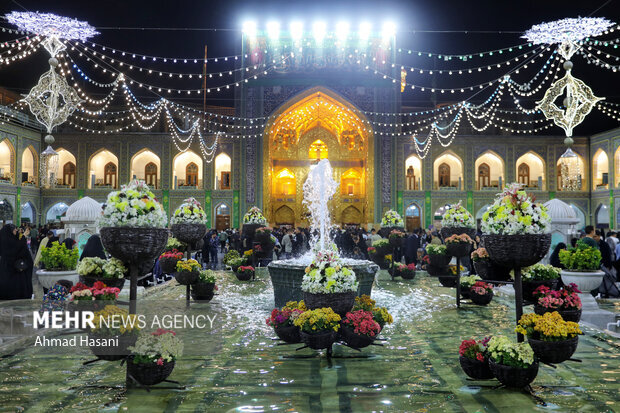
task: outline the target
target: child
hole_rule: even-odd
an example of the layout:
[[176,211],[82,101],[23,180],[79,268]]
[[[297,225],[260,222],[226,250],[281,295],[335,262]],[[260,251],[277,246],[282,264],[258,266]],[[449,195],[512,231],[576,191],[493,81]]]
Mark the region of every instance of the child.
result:
[[43,298],[43,301],[40,312],[62,310],[66,302],[70,297],[69,291],[73,285],[72,281],[64,280],[58,280],[55,285],[50,288]]

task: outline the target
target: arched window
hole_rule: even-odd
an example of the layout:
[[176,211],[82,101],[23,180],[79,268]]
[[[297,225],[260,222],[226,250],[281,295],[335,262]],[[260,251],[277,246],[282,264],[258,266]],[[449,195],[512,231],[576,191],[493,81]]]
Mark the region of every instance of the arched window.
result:
[[439,187],[447,187],[451,186],[450,183],[450,167],[447,163],[443,163],[439,165],[438,171],[439,183]]
[[525,185],[527,187],[529,187],[530,183],[530,169],[529,165],[525,163],[521,163],[518,167],[518,182]]
[[362,182],[362,175],[360,171],[353,169],[349,169],[342,175],[341,180],[341,194],[344,196],[363,196],[364,194]]
[[13,183],[13,173],[14,159],[16,158],[14,149],[12,144],[8,139],[4,139],[0,144],[0,182]]
[[63,171],[62,184],[71,188],[75,188],[76,170],[76,165],[72,162],[66,162],[63,166]]
[[295,176],[288,168],[284,168],[275,175],[274,190],[275,188],[274,195],[296,195],[296,180]]
[[154,188],[157,188],[157,166],[154,162],[149,162],[149,163],[145,165],[145,180],[146,184]]
[[478,177],[479,189],[481,189],[490,186],[490,168],[488,164],[484,163],[483,163],[479,166],[478,171]]
[[231,158],[225,153],[221,153],[215,157],[215,189],[227,190],[231,190]]
[[194,162],[190,162],[186,167],[186,178],[185,185],[188,186],[197,186],[198,180],[198,167]]
[[421,190],[421,185],[422,165],[421,161],[419,157],[415,155],[411,155],[406,159],[405,164],[405,186],[406,190],[410,191],[417,190]]
[[117,176],[117,170],[116,165],[112,162],[110,162],[105,165],[104,170],[104,183],[105,185],[109,185],[113,188],[116,188]]

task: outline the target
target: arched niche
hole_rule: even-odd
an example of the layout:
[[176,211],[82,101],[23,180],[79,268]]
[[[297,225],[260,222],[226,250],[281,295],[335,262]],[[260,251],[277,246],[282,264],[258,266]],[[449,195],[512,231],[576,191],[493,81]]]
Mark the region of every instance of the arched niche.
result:
[[289,168],[284,168],[277,171],[274,175],[274,180],[273,184],[274,188],[274,194],[283,196],[296,195],[296,176]]
[[176,188],[191,188],[202,189],[203,165],[203,159],[191,150],[187,150],[176,155],[173,161],[173,180],[176,184]]
[[118,167],[119,167],[118,158],[111,152],[106,149],[101,149],[92,155],[89,161],[89,174],[88,187],[92,189],[101,188],[106,189],[113,188],[118,188],[118,178],[119,174]]
[[533,151],[529,151],[517,159],[516,164],[516,170],[517,182],[523,184],[525,188],[540,190],[546,190],[546,182],[545,163],[541,156]]
[[47,210],[46,217],[46,223],[60,221],[60,217],[64,215],[69,207],[66,203],[60,202],[53,205]]
[[215,228],[220,231],[230,228],[231,218],[231,210],[230,206],[226,203],[223,202],[218,204],[214,207],[215,223]]
[[21,172],[21,177],[20,184],[27,184],[35,186],[37,185],[38,171],[38,156],[33,146],[29,145],[22,153]]
[[360,197],[364,196],[364,192],[363,181],[364,183],[363,171],[359,168],[351,168],[344,172],[341,177],[340,184],[341,195],[347,197]]
[[410,232],[416,229],[421,227],[421,217],[422,215],[420,206],[416,203],[410,203],[405,210],[405,226],[407,231]]
[[160,187],[161,161],[157,155],[148,149],[144,148],[134,155],[131,160],[131,177],[140,180],[144,180],[147,185],[153,189],[157,189]]
[[9,183],[14,183],[14,167],[16,156],[14,147],[9,139],[4,139],[0,144],[0,182]]
[[476,189],[481,190],[487,188],[495,188],[499,189],[501,180],[502,184],[502,187],[505,182],[505,177],[504,172],[505,168],[503,159],[495,152],[488,150],[478,157],[475,162],[475,175]]
[[[576,173],[578,174],[580,178],[576,190],[586,190],[585,173],[585,164],[583,158],[579,154],[575,154],[577,155],[577,169]],[[558,191],[562,191],[562,173],[563,175],[561,164],[561,159],[558,159],[556,166],[556,171],[557,181],[556,188]],[[570,171],[573,173],[576,171]]]
[[592,167],[593,190],[602,189],[608,189],[609,185],[609,160],[606,152],[599,148],[595,153],[593,157]]
[[214,188],[217,190],[230,190],[232,183],[231,177],[232,163],[232,159],[228,154],[223,152],[217,155],[214,160],[214,168],[215,172],[214,181]]
[[275,224],[279,226],[283,225],[294,226],[295,222],[295,215],[293,209],[285,205],[283,205],[276,210],[274,214],[274,218]]
[[69,151],[63,148],[59,148],[57,151],[59,155],[58,166],[56,176],[60,185],[65,186],[71,188],[75,188],[77,179],[77,164],[75,156]]
[[30,202],[27,202],[21,206],[21,215],[20,213],[22,223],[29,223],[33,225],[36,225],[36,209],[33,203],[29,201]]
[[422,190],[422,162],[419,156],[415,155],[410,155],[405,162],[405,189],[409,191],[418,190]]
[[462,188],[463,176],[463,162],[460,157],[459,157],[451,151],[446,151],[437,158],[435,160],[433,164],[434,174],[435,188],[440,189],[446,188],[449,189],[459,189],[459,181]]
[[5,199],[0,200],[0,221],[2,224],[11,223],[13,222],[14,211],[11,202],[9,201],[5,198]]

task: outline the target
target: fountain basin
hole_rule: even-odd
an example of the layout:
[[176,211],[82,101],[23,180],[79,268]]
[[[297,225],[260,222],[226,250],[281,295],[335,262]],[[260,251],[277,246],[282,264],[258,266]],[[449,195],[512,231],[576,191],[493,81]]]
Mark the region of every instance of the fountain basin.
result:
[[[299,262],[299,260],[279,260],[271,263],[267,266],[274,290],[274,295],[275,307],[280,308],[284,306],[288,301],[298,301],[303,299],[303,294],[301,288],[303,277],[305,273],[305,269],[310,263]],[[345,265],[354,271],[359,284],[357,296],[366,295],[370,297],[376,274],[379,268],[376,264],[370,261],[362,260],[346,260]]]

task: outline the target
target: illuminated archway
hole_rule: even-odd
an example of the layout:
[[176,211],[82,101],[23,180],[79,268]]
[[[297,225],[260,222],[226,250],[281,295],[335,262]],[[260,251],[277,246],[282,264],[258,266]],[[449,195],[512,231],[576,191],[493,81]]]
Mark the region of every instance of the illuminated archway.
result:
[[448,150],[435,159],[433,164],[434,172],[435,187],[438,189],[443,188],[451,188],[458,189],[460,180],[462,187],[463,177],[463,161],[452,151]]
[[136,153],[131,160],[131,177],[141,180],[144,180],[149,187],[156,189],[160,187],[160,180],[161,162],[159,157],[155,153],[145,148]]
[[118,188],[118,158],[111,152],[105,149],[101,149],[94,154],[89,161],[89,171],[90,169],[88,185],[89,188]]
[[14,147],[9,139],[4,139],[0,144],[0,179],[5,182],[14,183],[14,172],[16,156]]
[[598,149],[595,154],[593,158],[592,165],[593,175],[592,173],[593,183],[593,190],[600,189],[607,189],[609,182],[609,160],[606,152],[602,149]]
[[173,162],[173,182],[177,188],[185,188],[183,187],[202,189],[203,161],[195,152],[189,150],[176,155]]
[[57,150],[59,155],[58,168],[56,174],[61,185],[66,186],[71,188],[75,188],[76,184],[77,170],[76,163],[76,159],[74,155],[69,151],[63,148]]
[[38,156],[33,146],[29,145],[22,153],[22,159],[21,168],[22,166],[21,184],[27,183],[33,185],[37,185],[38,169]]
[[285,170],[293,176],[295,184],[304,182],[310,170],[318,160],[328,158],[332,165],[335,180],[346,186],[341,187],[331,203],[333,217],[341,217],[344,210],[353,204],[361,215],[361,222],[366,223],[374,222],[373,210],[374,204],[374,140],[369,123],[361,112],[342,97],[326,88],[316,87],[303,92],[286,102],[272,115],[264,131],[263,146],[263,169],[268,175],[264,180],[265,186],[263,192],[263,209],[268,221],[273,222],[276,212],[285,205],[293,211],[295,222],[302,222],[304,214],[300,193],[284,194],[282,184],[292,177],[278,176]]
[[411,155],[406,159],[405,166],[405,189],[410,191],[415,190],[422,190],[422,181],[421,177],[422,173],[422,162],[419,156],[415,155]]
[[214,182],[214,186],[216,190],[231,190],[231,168],[232,162],[231,157],[225,153],[221,153],[215,157],[214,163],[215,173]]
[[274,220],[276,225],[289,225],[293,226],[295,223],[295,215],[293,210],[289,206],[284,205],[277,209],[274,215]]
[[533,151],[529,151],[517,159],[516,164],[516,170],[517,182],[521,183],[527,188],[541,190],[546,190],[546,182],[545,163],[541,156]]
[[274,193],[277,195],[284,195],[282,196],[295,195],[296,193],[296,179],[294,174],[288,168],[284,168],[279,171],[275,174],[274,181]]
[[[577,190],[586,190],[587,187],[586,182],[586,177],[585,172],[586,174],[585,164],[582,157],[577,154],[578,166],[578,174],[581,178],[577,186]],[[558,191],[562,191],[562,173],[560,160],[559,158],[556,164],[557,179],[556,188]]]
[[498,154],[490,150],[488,150],[478,157],[475,162],[475,172],[476,188],[480,190],[487,188],[499,188],[500,179],[503,185],[505,181],[504,168],[504,161]]

